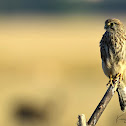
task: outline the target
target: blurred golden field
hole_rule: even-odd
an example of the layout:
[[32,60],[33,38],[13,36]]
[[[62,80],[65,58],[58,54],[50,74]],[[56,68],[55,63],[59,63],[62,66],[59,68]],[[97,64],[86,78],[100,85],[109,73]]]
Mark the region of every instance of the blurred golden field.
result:
[[[77,15],[54,16],[40,15],[6,15],[8,16],[1,15],[0,18],[0,125],[3,126],[77,126],[77,115],[84,113],[87,119],[88,120],[107,89],[105,84],[109,81],[102,71],[100,55],[99,42],[104,32],[104,21],[109,17],[106,15],[93,15],[89,16],[85,15],[81,16]],[[123,126],[126,124],[121,119],[116,122],[117,116],[122,114],[119,104],[117,94],[117,92],[112,99],[98,122],[97,126]],[[120,20],[122,20],[126,27],[126,19],[120,16]]]

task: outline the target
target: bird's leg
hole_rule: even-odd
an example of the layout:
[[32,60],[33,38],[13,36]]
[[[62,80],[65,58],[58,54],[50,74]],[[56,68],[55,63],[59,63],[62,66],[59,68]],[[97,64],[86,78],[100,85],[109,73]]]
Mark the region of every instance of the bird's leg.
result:
[[109,77],[109,81],[107,85],[107,86],[110,85],[114,86],[113,85],[113,78],[111,73]]
[[119,84],[122,79],[123,81],[123,74],[118,73],[115,77],[114,80],[115,83],[117,80],[118,77],[119,79]]

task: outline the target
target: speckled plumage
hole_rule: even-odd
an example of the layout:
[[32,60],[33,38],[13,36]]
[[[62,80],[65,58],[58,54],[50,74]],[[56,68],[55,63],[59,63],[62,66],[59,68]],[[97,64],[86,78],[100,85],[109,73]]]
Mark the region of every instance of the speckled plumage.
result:
[[126,82],[126,35],[123,24],[122,24],[120,20],[116,19],[107,19],[105,22],[105,27],[106,31],[103,36],[100,42],[100,47],[102,63],[102,67],[105,74],[108,77],[112,76],[113,79],[117,74],[121,74],[122,75],[124,79],[122,80],[121,81],[120,85],[117,89],[118,94],[119,98],[120,106],[121,106],[121,110],[124,111],[126,108],[126,90],[125,86]]

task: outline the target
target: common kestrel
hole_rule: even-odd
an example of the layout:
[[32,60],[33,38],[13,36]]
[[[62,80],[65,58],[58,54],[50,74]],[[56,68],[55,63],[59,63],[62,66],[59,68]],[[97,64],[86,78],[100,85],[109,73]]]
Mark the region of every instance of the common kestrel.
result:
[[105,27],[104,27],[106,31],[105,32],[100,42],[100,48],[102,63],[102,67],[104,72],[107,77],[109,77],[109,83],[111,84],[113,83],[113,79],[119,77],[120,79],[120,83],[118,85],[117,91],[118,93],[121,110],[124,111],[126,108],[126,86],[125,88],[126,80],[126,35],[123,24],[122,23],[120,20],[113,18],[115,19],[107,19],[105,22]]

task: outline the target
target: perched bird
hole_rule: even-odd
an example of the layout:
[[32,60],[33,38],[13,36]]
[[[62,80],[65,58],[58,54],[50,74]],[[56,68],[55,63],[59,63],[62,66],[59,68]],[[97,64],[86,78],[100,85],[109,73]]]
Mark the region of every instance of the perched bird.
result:
[[100,48],[102,63],[102,67],[104,72],[107,77],[109,77],[109,84],[113,84],[114,78],[115,80],[118,76],[120,78],[117,90],[118,93],[121,110],[124,111],[126,110],[126,86],[125,88],[126,80],[126,35],[123,24],[122,23],[120,20],[113,18],[115,19],[107,19],[105,22],[105,27],[104,27],[106,31],[105,32],[100,42]]

